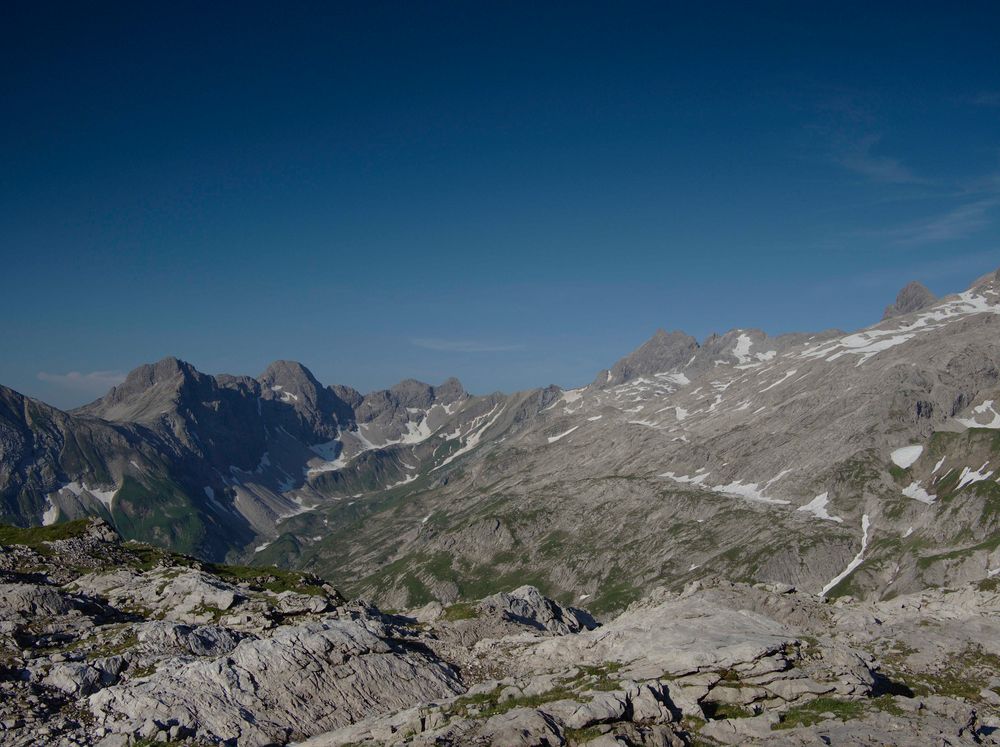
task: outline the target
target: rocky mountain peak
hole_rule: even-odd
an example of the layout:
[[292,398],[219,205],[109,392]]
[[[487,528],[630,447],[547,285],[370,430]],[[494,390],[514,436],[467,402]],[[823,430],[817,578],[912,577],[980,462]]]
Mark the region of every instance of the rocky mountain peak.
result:
[[938,299],[931,291],[918,281],[910,281],[898,294],[894,303],[886,308],[882,318],[883,321],[897,316],[915,312],[931,305]]
[[629,355],[619,361],[609,370],[599,374],[595,382],[598,386],[606,384],[619,384],[640,376],[646,376],[668,371],[684,365],[699,349],[699,345],[695,338],[680,331],[667,332],[659,328],[653,337]]
[[285,394],[285,398],[302,397],[315,404],[319,397],[319,393],[324,389],[308,368],[297,361],[279,360],[270,364],[258,379],[264,389],[272,391],[280,397]]
[[141,365],[130,372],[123,383],[112,390],[130,390],[135,391],[159,384],[170,383],[181,383],[187,379],[195,377],[199,374],[192,365],[175,357],[169,356],[154,363]]
[[435,401],[442,403],[448,403],[463,398],[467,394],[461,382],[456,377],[450,377],[441,384],[434,388]]
[[149,417],[156,417],[164,410],[172,408],[182,396],[183,391],[200,383],[204,377],[191,364],[173,357],[166,357],[156,362],[140,365],[129,373],[123,383],[112,388],[105,396],[77,411],[111,420],[143,420]]
[[391,387],[386,393],[386,398],[398,405],[407,407],[424,408],[429,407],[434,401],[434,390],[431,385],[412,379],[406,379]]

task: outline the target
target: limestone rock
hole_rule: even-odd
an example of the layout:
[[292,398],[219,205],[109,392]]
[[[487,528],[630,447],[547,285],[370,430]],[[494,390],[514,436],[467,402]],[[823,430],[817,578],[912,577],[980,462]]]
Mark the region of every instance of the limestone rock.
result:
[[596,627],[596,623],[589,614],[581,610],[563,607],[545,597],[534,586],[522,586],[509,593],[503,592],[483,599],[478,605],[478,609],[485,615],[502,616],[515,622],[549,632],[558,635],[562,635]]
[[250,746],[281,742],[344,725],[375,712],[399,709],[460,691],[456,677],[447,667],[398,652],[354,621],[334,621],[308,626],[283,628],[270,639],[241,641],[227,656],[208,661],[179,662],[129,686],[113,686],[90,697],[90,708],[98,722],[116,732],[137,733],[150,721],[163,726],[180,725],[206,740],[235,740]]

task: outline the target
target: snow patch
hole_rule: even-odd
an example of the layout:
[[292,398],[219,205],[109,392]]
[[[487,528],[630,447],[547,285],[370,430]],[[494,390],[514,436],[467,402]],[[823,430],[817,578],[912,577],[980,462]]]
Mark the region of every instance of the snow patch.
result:
[[929,494],[922,486],[920,480],[913,482],[902,491],[903,495],[929,505],[935,501],[937,496]]
[[847,354],[859,355],[860,359],[856,365],[860,366],[865,361],[883,351],[904,343],[923,332],[938,329],[951,321],[966,315],[981,313],[1000,314],[1000,307],[972,290],[960,294],[951,300],[945,301],[920,314],[916,319],[898,324],[894,321],[889,323],[898,325],[888,329],[873,328],[826,342],[802,352],[799,357],[810,358],[824,358],[828,361],[833,361]]
[[[969,428],[977,428],[1000,429],[1000,415],[994,407],[994,400],[987,400],[973,409],[974,416],[970,418],[957,418],[956,421]],[[974,415],[979,415],[986,414],[987,412],[992,414],[991,420],[987,423],[980,423]]]
[[677,475],[673,472],[665,472],[658,476],[665,477],[679,483],[696,485],[703,488],[723,495],[740,497],[750,501],[770,504],[787,505],[789,501],[767,497],[762,489],[758,489],[758,483],[744,483],[738,480],[734,480],[728,484],[713,486],[703,484],[710,473],[706,472],[695,476]]
[[772,360],[776,355],[778,351],[772,350],[761,353],[750,354],[750,350],[752,346],[753,342],[751,338],[744,334],[740,334],[734,347],[732,353],[737,359],[738,363],[737,368],[749,368],[759,366],[761,363]]
[[660,424],[656,422],[647,420],[628,420],[626,424],[634,424],[656,429],[659,428]]
[[923,445],[912,445],[895,449],[890,456],[891,460],[898,466],[904,469],[908,468],[914,464],[920,456],[923,450]]
[[43,526],[48,526],[53,524],[58,520],[60,512],[59,508],[53,504],[50,496],[46,496],[46,501],[45,508],[42,515],[42,522]]
[[490,411],[484,415],[479,416],[473,420],[473,429],[485,419],[488,419],[495,412],[497,414],[490,419],[477,431],[468,436],[464,445],[446,458],[442,463],[433,468],[432,471],[440,469],[453,461],[460,456],[470,451],[478,445],[485,431],[495,424],[503,413],[505,406],[498,402]]
[[665,373],[659,373],[655,374],[655,378],[663,379],[671,383],[681,386],[686,386],[691,383],[690,379],[684,374],[679,372],[669,372]]
[[567,390],[563,392],[561,400],[567,404],[572,403],[582,398],[583,394],[583,389]]
[[699,485],[711,474],[707,472],[696,476],[678,475],[671,471],[660,474],[659,477],[665,477],[679,483],[687,483]]
[[764,486],[762,490],[766,490],[768,488],[774,483],[780,480],[784,477],[794,471],[791,469],[785,469],[780,471],[777,475],[769,480]]
[[418,423],[409,420],[406,424],[407,430],[398,441],[390,441],[385,445],[390,445],[398,443],[407,444],[414,444],[422,442],[431,436],[432,432],[430,428],[426,417]]
[[408,484],[416,480],[419,475],[415,474],[413,475],[407,475],[401,480],[395,483],[385,486],[385,490],[392,489],[403,485]]
[[60,487],[56,492],[60,492],[65,489],[78,498],[85,493],[88,493],[102,503],[110,512],[112,505],[114,496],[119,488],[113,487],[109,490],[99,490],[95,488],[90,488],[84,483],[73,481]]
[[745,365],[751,361],[749,353],[752,345],[752,341],[750,337],[744,334],[740,334],[735,345],[731,353],[737,358],[739,364]]
[[727,485],[714,486],[712,490],[723,494],[739,496],[751,501],[763,503],[786,505],[791,502],[784,500],[771,498],[764,495],[762,489],[758,489],[758,483],[749,483],[745,484],[738,480],[735,480]]
[[985,462],[979,469],[974,471],[967,467],[963,468],[956,491],[961,489],[966,486],[974,483],[986,480],[993,475],[993,470],[985,473],[983,471],[989,463]]
[[828,492],[824,492],[818,495],[809,503],[799,507],[797,511],[805,511],[811,513],[818,518],[833,521],[839,523],[844,522],[841,517],[829,514],[826,508],[829,502]]

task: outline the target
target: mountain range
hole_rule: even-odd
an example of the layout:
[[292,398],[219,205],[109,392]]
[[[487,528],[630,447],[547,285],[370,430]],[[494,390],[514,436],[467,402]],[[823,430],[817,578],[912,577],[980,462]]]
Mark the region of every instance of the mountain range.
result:
[[932,587],[988,579],[1000,571],[1000,472],[1000,273],[990,273],[961,293],[939,299],[917,282],[906,286],[878,323],[852,334],[834,330],[771,337],[757,329],[737,329],[699,341],[681,332],[662,332],[576,390],[552,386],[510,394],[471,395],[453,378],[435,387],[412,379],[367,395],[341,385],[323,386],[300,362],[276,361],[259,376],[208,375],[173,357],[139,367],[101,399],[65,412],[0,386],[0,522],[29,527],[97,515],[122,535],[208,560],[268,564],[316,572],[347,591],[393,608],[477,598],[529,582],[562,603],[585,603],[598,614],[620,609],[654,586],[679,587],[711,575],[746,582],[787,583],[818,594],[883,599]]

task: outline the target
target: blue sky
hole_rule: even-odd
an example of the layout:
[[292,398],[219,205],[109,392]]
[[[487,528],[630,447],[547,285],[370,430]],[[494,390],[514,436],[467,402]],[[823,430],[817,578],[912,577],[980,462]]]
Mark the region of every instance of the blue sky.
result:
[[7,9],[0,37],[0,351],[0,382],[60,406],[80,405],[137,364],[176,354],[206,371],[257,374],[274,358],[300,359],[325,383],[342,382],[366,391],[412,376],[434,382],[455,374],[474,392],[584,383],[662,327],[704,336],[739,326],[780,332],[871,324],[905,282],[917,278],[941,295],[1000,265],[1000,9],[997,3],[497,3],[249,3],[238,4],[21,4]]

